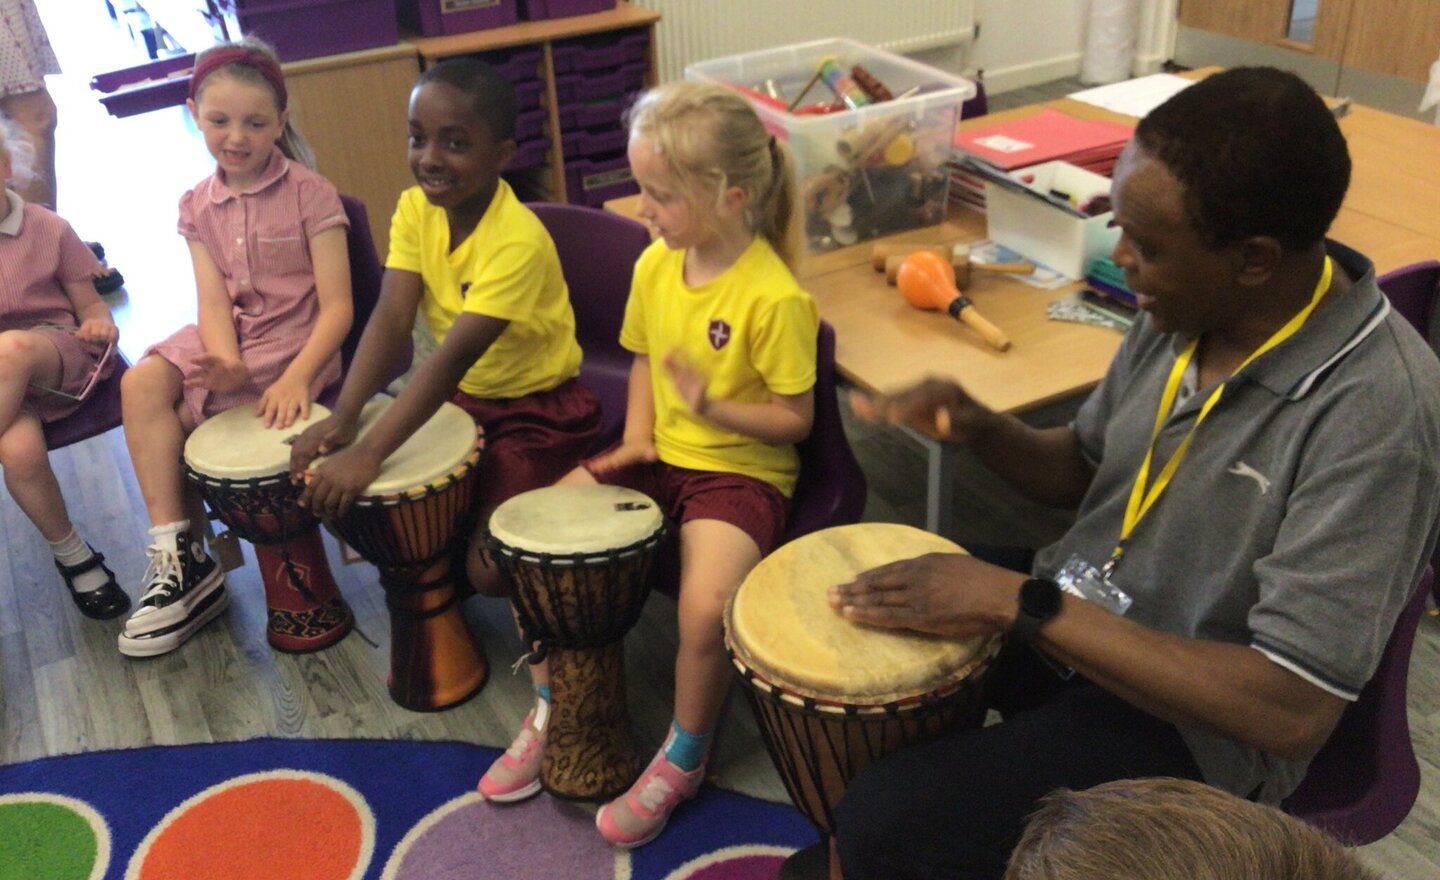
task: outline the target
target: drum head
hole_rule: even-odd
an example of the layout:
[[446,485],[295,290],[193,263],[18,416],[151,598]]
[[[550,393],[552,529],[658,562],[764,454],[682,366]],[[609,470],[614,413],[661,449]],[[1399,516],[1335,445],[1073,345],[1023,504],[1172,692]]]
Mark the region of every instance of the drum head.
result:
[[820,530],[781,546],[751,571],[725,609],[726,637],[739,660],[769,681],[801,696],[829,702],[863,706],[879,705],[921,696],[966,678],[983,659],[991,638],[955,639],[866,626],[846,620],[827,605],[826,594],[831,586],[848,581],[861,572],[886,563],[932,552],[964,553],[963,549],[947,540],[916,528],[896,524],[866,523]]
[[254,415],[254,404],[245,404],[233,407],[203,422],[191,433],[184,446],[184,461],[193,471],[213,478],[238,480],[268,477],[289,471],[292,444],[306,428],[328,417],[331,412],[323,406],[312,403],[309,419],[298,420],[287,429],[266,428],[262,419]]
[[590,484],[555,486],[533,490],[517,495],[498,506],[490,518],[489,527],[492,537],[504,545],[523,552],[555,555],[600,553],[627,547],[647,539],[662,528],[663,516],[658,504],[642,493],[622,487]]
[[[452,472],[475,451],[477,434],[475,422],[466,412],[456,405],[447,402],[441,404],[439,410],[384,461],[379,475],[366,489],[365,496],[390,496],[426,487]],[[369,403],[362,410],[358,437],[370,430],[392,403],[389,399]]]

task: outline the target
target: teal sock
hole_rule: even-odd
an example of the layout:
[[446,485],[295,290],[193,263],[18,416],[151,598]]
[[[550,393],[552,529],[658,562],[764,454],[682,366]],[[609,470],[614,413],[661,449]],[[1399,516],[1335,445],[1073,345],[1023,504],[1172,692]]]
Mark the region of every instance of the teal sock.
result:
[[688,772],[695,770],[702,764],[705,758],[707,745],[714,731],[697,734],[686,731],[676,722],[672,722],[672,731],[670,740],[666,748],[666,759],[683,771]]
[[546,702],[551,702],[551,687],[547,684],[535,684],[534,689],[538,696]]

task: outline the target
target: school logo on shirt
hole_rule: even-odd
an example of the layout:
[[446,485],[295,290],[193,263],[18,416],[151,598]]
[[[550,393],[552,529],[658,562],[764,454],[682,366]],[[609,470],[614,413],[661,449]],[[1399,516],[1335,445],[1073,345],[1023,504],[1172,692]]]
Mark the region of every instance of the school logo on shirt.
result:
[[721,319],[712,319],[709,324],[708,337],[713,348],[718,351],[726,345],[731,337],[731,327],[727,322]]

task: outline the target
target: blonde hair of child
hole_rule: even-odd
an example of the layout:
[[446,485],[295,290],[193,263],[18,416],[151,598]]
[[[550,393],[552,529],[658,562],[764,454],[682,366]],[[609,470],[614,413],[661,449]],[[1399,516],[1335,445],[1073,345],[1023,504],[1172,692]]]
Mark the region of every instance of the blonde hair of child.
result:
[[0,158],[9,159],[11,164],[11,180],[21,189],[34,179],[34,147],[28,135],[8,117],[0,116]]
[[732,90],[716,85],[682,81],[645,92],[630,112],[630,137],[644,137],[663,161],[692,208],[718,208],[725,190],[733,185],[742,189],[748,197],[745,219],[751,231],[764,237],[784,262],[794,270],[799,251],[796,177],[786,147],[769,134],[748,102]]
[[[277,144],[286,157],[312,170],[316,170],[316,160],[313,150],[291,121],[287,120]],[[231,63],[219,67],[207,76],[196,91],[197,104],[208,83],[217,76],[224,75],[262,88],[276,98],[278,111],[278,98],[273,87],[255,67],[239,63]],[[217,44],[196,55],[196,65],[209,53],[228,48],[245,48],[264,55],[279,65],[278,57],[272,47],[256,37],[247,36],[238,41]]]

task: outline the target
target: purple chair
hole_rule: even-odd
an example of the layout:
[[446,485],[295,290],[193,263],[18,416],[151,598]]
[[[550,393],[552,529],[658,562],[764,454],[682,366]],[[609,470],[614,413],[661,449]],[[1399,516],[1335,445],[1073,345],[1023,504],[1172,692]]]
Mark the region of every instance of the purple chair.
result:
[[592,207],[560,203],[532,203],[528,204],[548,230],[556,246],[575,314],[577,338],[584,352],[579,379],[597,395],[601,404],[603,425],[596,452],[618,441],[623,430],[632,354],[621,347],[618,341],[635,262],[652,240],[644,225],[617,214]]
[[1375,672],[1355,703],[1347,707],[1332,735],[1314,759],[1298,789],[1281,804],[1287,812],[1307,821],[1352,846],[1371,843],[1390,833],[1403,821],[1416,800],[1420,785],[1420,772],[1411,740],[1407,714],[1407,678],[1412,646],[1426,598],[1434,583],[1434,570],[1427,566],[1395,625]]
[[[379,300],[383,271],[370,230],[367,210],[361,201],[351,196],[341,195],[341,201],[350,225],[347,237],[347,246],[351,275],[353,312],[352,326],[341,346],[342,378],[321,392],[317,401],[327,407],[333,408],[343,384],[343,378],[348,372],[370,316]],[[402,375],[409,367],[413,356],[413,347],[408,347],[402,359],[393,367],[387,383]]]
[[76,411],[65,417],[43,425],[48,450],[56,450],[101,434],[120,426],[122,421],[121,398],[121,378],[130,365],[117,348],[113,368],[109,377],[96,383],[90,394]]

